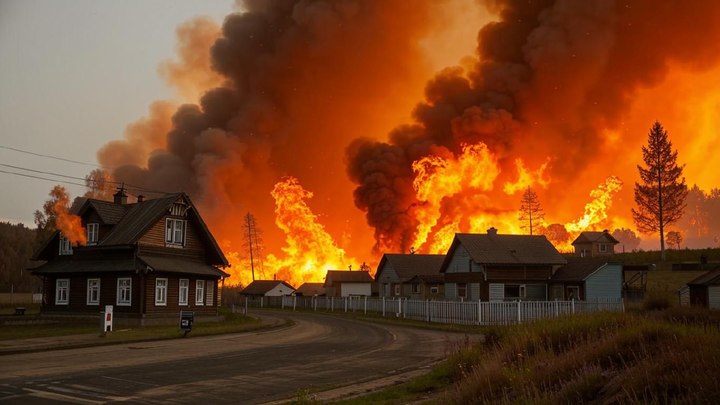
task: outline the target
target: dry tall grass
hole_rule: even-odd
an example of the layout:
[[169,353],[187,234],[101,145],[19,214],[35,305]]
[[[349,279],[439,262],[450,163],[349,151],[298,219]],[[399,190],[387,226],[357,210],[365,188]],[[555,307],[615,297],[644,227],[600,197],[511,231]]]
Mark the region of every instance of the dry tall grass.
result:
[[597,313],[492,330],[485,345],[461,350],[452,357],[453,377],[458,381],[441,402],[468,404],[475,403],[521,403],[544,404],[571,403],[714,403],[720,396],[720,316],[708,311],[674,309],[652,313]]

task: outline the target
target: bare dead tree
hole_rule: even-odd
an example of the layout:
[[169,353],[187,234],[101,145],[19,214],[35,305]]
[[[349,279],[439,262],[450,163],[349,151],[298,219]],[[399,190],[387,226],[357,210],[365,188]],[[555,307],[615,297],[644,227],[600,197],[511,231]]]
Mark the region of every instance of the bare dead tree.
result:
[[544,214],[537,195],[532,189],[528,187],[522,196],[519,214],[519,219],[521,222],[521,227],[525,229],[529,228],[529,234],[533,236],[533,224],[536,224],[544,218]]

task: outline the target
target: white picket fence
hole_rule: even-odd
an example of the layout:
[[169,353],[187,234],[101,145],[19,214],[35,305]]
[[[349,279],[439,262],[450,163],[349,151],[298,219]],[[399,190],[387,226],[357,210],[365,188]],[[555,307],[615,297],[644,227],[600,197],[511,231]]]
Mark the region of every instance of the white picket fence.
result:
[[448,324],[485,325],[505,325],[578,313],[601,311],[624,312],[624,303],[622,299],[608,299],[592,301],[520,301],[497,302],[477,301],[448,301],[397,299],[389,299],[373,297],[317,297],[285,296],[283,297],[262,297],[245,301],[246,306],[296,310],[300,309],[318,311],[369,313],[379,314],[385,317],[393,317]]

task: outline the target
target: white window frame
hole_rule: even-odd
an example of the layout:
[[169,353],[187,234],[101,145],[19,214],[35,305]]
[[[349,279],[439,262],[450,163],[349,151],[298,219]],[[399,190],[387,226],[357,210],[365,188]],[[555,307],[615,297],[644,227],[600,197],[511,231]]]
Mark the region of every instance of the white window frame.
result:
[[419,294],[420,292],[420,283],[416,282],[412,283],[411,284],[411,292],[415,294]]
[[438,294],[439,292],[439,286],[435,284],[430,286],[430,293],[433,294]]
[[[132,306],[132,277],[121,277],[117,279],[117,289],[116,306]],[[123,296],[125,291],[127,291],[127,300]],[[124,282],[129,282],[127,286],[120,284],[124,284]]]
[[214,285],[212,281],[210,280],[206,280],[205,283],[205,290],[206,300],[205,304],[208,306],[212,306],[214,301]]
[[204,293],[205,295],[205,280],[196,280],[196,296],[195,305],[200,306],[204,306],[205,298]]
[[394,287],[394,295],[397,296],[401,295],[401,285],[399,284],[395,284]]
[[599,246],[599,252],[602,253],[606,253],[608,251],[607,246],[608,245],[604,243],[600,243]]
[[59,239],[59,255],[72,255],[73,253],[71,241],[63,236],[60,232]]
[[167,278],[156,278],[155,287],[155,306],[167,306],[168,279]]
[[[86,305],[99,305],[100,297],[100,288],[101,282],[99,278],[87,278]],[[92,293],[95,292],[95,294]]]
[[171,218],[166,218],[165,236],[166,246],[177,247],[181,247],[185,245],[185,239],[186,229],[187,225],[186,220]]
[[55,301],[55,305],[69,305],[69,296],[70,280],[66,278],[62,279],[56,279]]
[[90,245],[96,245],[98,241],[99,229],[99,224],[97,223],[88,223],[86,227],[87,233],[87,244]]
[[183,306],[187,306],[189,301],[189,279],[179,279],[179,292],[178,305]]

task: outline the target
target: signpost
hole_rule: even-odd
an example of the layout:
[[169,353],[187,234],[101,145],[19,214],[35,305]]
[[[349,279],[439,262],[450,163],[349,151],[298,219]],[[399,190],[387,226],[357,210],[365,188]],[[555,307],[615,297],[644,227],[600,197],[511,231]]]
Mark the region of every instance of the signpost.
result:
[[107,332],[111,332],[113,323],[113,305],[106,305],[105,310],[101,312],[101,336],[105,336]]

